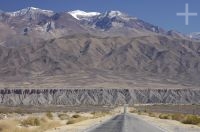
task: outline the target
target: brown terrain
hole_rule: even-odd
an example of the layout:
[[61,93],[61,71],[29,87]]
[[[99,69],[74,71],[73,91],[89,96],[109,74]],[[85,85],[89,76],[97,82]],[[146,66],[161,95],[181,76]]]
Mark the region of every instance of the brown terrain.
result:
[[0,76],[1,100],[2,104],[10,105],[27,104],[59,104],[63,105],[82,104],[104,104],[143,103],[173,103],[177,102],[188,103],[198,103],[200,95],[199,93],[200,65],[200,42],[189,38],[175,31],[166,31],[161,28],[122,13],[111,17],[110,12],[102,13],[101,15],[93,17],[88,20],[78,20],[74,18],[67,12],[57,13],[50,11],[46,11],[30,7],[14,13],[0,12]]

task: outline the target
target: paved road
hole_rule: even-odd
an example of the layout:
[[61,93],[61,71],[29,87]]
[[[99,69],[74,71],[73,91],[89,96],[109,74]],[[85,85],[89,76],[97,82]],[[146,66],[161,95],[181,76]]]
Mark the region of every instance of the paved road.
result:
[[120,114],[122,115],[118,115],[112,119],[104,123],[90,131],[91,132],[165,132],[160,129],[151,125],[148,123],[129,114]]

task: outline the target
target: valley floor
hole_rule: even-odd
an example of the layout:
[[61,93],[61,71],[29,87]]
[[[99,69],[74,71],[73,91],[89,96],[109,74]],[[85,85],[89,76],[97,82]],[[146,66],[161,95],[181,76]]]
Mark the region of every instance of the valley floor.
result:
[[142,115],[132,114],[135,116],[140,119],[145,121],[154,126],[156,126],[160,128],[165,132],[198,132],[200,131],[200,127],[198,126],[193,125],[189,125],[183,124],[177,121],[172,120],[160,119],[154,117],[150,117],[146,115]]
[[[200,131],[200,127],[193,125],[186,125],[179,122],[178,121],[168,120],[159,119],[154,117],[150,117],[146,115],[129,114],[129,116],[133,116],[136,122],[142,122],[147,124],[153,128],[159,130],[163,132],[198,132]],[[48,130],[45,132],[63,132],[67,131],[74,132],[81,132],[83,131],[88,132],[97,130],[101,130],[101,129],[97,129],[101,127],[101,126],[105,128],[103,129],[102,127],[102,131],[105,129],[109,129],[110,131],[109,127],[113,127],[111,130],[112,132],[112,129],[119,126],[108,126],[104,127],[104,123],[106,123],[110,121],[113,125],[113,120],[109,120],[113,118],[110,117],[115,117],[114,115],[112,116],[108,116],[96,119],[93,119],[85,121],[75,124],[67,126],[63,126],[51,129],[52,130]],[[138,127],[140,128],[134,129],[139,131],[137,132],[141,132],[138,130],[142,130],[143,129],[139,127],[143,125],[139,123]],[[118,121],[121,122],[121,120]],[[126,129],[125,127],[124,129]],[[130,126],[130,123],[129,124]]]
[[[70,112],[61,111],[65,109],[60,109],[59,108],[60,112],[40,112],[34,113],[34,111],[27,113],[25,111],[21,111],[21,113],[7,112],[9,113],[0,113],[0,131],[5,132],[10,132],[15,130],[15,132],[64,132],[68,131],[73,132],[82,132],[84,131],[89,132],[110,121],[112,122],[115,117],[119,116],[123,116],[123,107],[117,107],[119,108],[113,108],[108,111],[108,108],[101,111],[97,111],[91,109],[91,111],[83,109],[79,109],[80,111],[75,110]],[[143,122],[153,129],[158,129],[164,132],[200,132],[200,127],[196,125],[187,125],[182,123],[178,121],[167,119],[160,119],[156,116],[152,117],[151,118],[149,113],[144,113],[140,111],[143,114],[137,113],[132,113],[136,109],[132,107],[128,107],[130,112],[127,115],[127,117],[122,119],[130,119],[133,125],[135,121],[139,124],[133,126],[142,131],[141,125],[142,127]],[[111,123],[113,128],[115,128],[115,124]],[[120,124],[123,120],[119,120]],[[110,126],[107,126],[109,130]],[[116,122],[117,120],[119,118],[116,118]],[[131,125],[129,121],[129,126]],[[189,106],[185,107],[186,108]],[[157,113],[152,113],[155,114]]]

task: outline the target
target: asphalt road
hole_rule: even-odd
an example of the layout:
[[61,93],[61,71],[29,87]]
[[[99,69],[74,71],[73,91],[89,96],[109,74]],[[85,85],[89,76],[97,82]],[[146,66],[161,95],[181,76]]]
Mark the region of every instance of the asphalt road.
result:
[[104,123],[90,131],[91,132],[165,132],[160,129],[142,120],[137,118],[132,115],[128,114],[120,114],[122,115],[117,115],[117,116]]

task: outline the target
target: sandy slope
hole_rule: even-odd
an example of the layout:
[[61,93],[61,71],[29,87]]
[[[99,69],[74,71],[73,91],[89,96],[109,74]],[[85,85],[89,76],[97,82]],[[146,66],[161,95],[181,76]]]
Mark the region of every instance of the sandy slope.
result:
[[105,121],[113,117],[113,115],[107,115],[107,116],[94,119],[90,119],[85,121],[82,121],[82,122],[70,125],[65,125],[60,127],[45,131],[46,132],[64,132],[68,131],[73,132],[80,132],[84,130],[91,129],[91,128],[96,126]]

